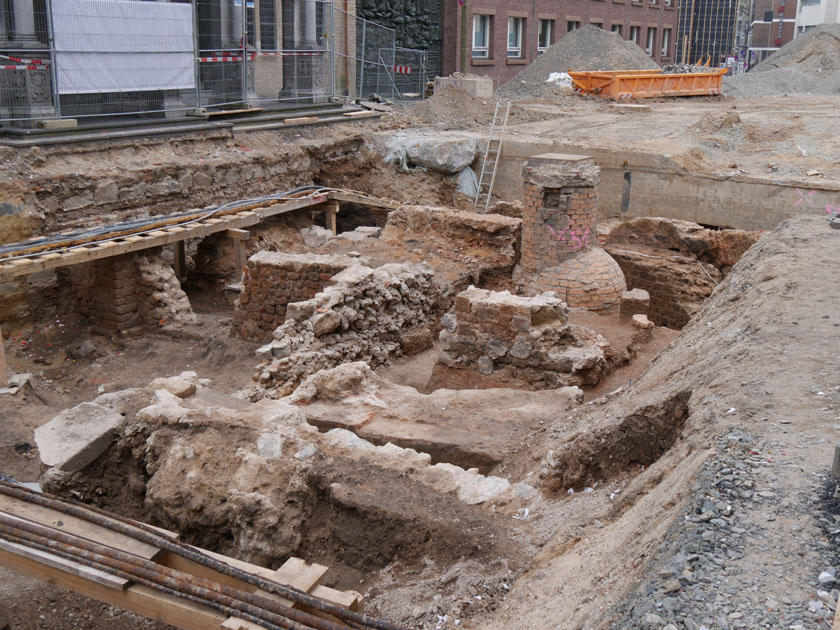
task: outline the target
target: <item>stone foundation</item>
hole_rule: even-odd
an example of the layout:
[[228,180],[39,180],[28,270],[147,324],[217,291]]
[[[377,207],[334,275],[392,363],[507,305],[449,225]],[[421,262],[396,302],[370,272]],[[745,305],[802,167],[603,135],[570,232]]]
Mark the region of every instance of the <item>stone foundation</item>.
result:
[[351,264],[353,260],[345,256],[284,254],[263,251],[250,257],[245,271],[243,289],[237,301],[231,335],[247,340],[265,342],[269,341],[274,330],[285,321],[287,304],[311,299],[326,287],[333,276]]
[[518,291],[531,295],[553,290],[571,307],[582,307],[607,313],[616,312],[626,285],[620,267],[606,252],[597,246],[597,215],[598,207],[596,190],[600,169],[588,157],[548,154],[529,159],[525,169],[525,205],[523,212],[521,262],[514,279]]
[[454,308],[442,318],[445,328],[440,334],[442,350],[428,389],[443,387],[453,388],[452,383],[464,380],[456,376],[449,378],[452,371],[472,372],[476,380],[466,385],[485,387],[516,387],[524,389],[550,389],[574,385],[595,385],[607,371],[605,352],[609,346],[602,337],[585,328],[568,323],[568,307],[551,292],[530,298],[512,295],[508,292],[494,292],[471,287],[457,296]]

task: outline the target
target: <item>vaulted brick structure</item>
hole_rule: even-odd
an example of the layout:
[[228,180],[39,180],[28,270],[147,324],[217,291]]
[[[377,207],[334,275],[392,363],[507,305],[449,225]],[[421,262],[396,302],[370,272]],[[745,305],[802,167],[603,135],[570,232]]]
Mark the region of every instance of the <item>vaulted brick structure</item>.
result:
[[623,273],[614,259],[598,246],[596,235],[597,215],[597,186],[601,170],[590,157],[576,155],[544,154],[529,159],[524,168],[526,198],[523,214],[521,264],[514,280],[520,292],[531,295],[553,290],[570,306],[608,312],[617,311],[626,284]]

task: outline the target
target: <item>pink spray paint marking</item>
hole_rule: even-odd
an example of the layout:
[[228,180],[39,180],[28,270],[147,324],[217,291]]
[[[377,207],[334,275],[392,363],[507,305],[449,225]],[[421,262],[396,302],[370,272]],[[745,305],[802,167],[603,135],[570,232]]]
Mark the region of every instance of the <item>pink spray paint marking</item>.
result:
[[794,207],[798,207],[801,203],[805,202],[809,207],[814,207],[811,197],[817,192],[814,190],[805,193],[799,188],[796,189],[800,196],[800,198],[795,202]]

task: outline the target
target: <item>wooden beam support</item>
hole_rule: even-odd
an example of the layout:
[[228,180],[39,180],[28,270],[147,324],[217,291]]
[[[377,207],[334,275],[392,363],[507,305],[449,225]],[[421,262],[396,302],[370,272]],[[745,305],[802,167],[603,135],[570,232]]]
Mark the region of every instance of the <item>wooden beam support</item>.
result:
[[174,261],[174,270],[176,277],[179,281],[183,281],[187,276],[186,267],[185,242],[180,240],[175,242]]
[[8,367],[5,354],[5,349],[3,337],[2,333],[2,329],[0,327],[0,387],[5,387],[8,382],[9,375],[8,371]]
[[250,231],[241,229],[229,229],[224,232],[224,236],[234,239],[239,240],[249,240],[251,235]]
[[340,202],[336,200],[326,203],[325,205],[326,217],[326,227],[332,231],[334,235],[337,235],[337,214],[340,210]]
[[234,279],[233,283],[241,286],[244,280],[244,271],[246,262],[247,252],[244,244],[244,240],[238,238],[234,240],[234,252],[235,266]]

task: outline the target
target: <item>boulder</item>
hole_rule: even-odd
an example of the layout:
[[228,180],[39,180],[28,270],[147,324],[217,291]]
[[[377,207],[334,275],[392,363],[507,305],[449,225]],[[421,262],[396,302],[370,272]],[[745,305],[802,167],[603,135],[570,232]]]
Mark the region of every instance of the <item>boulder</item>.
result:
[[475,159],[477,152],[477,141],[472,138],[417,136],[396,135],[386,143],[386,161],[397,165],[406,170],[409,165],[420,166],[439,172],[450,175],[458,173],[471,165]]
[[36,429],[34,434],[42,462],[46,465],[67,472],[74,472],[80,470],[95,460],[109,447],[124,419],[120,413],[96,403],[85,402],[62,412],[49,422]]

